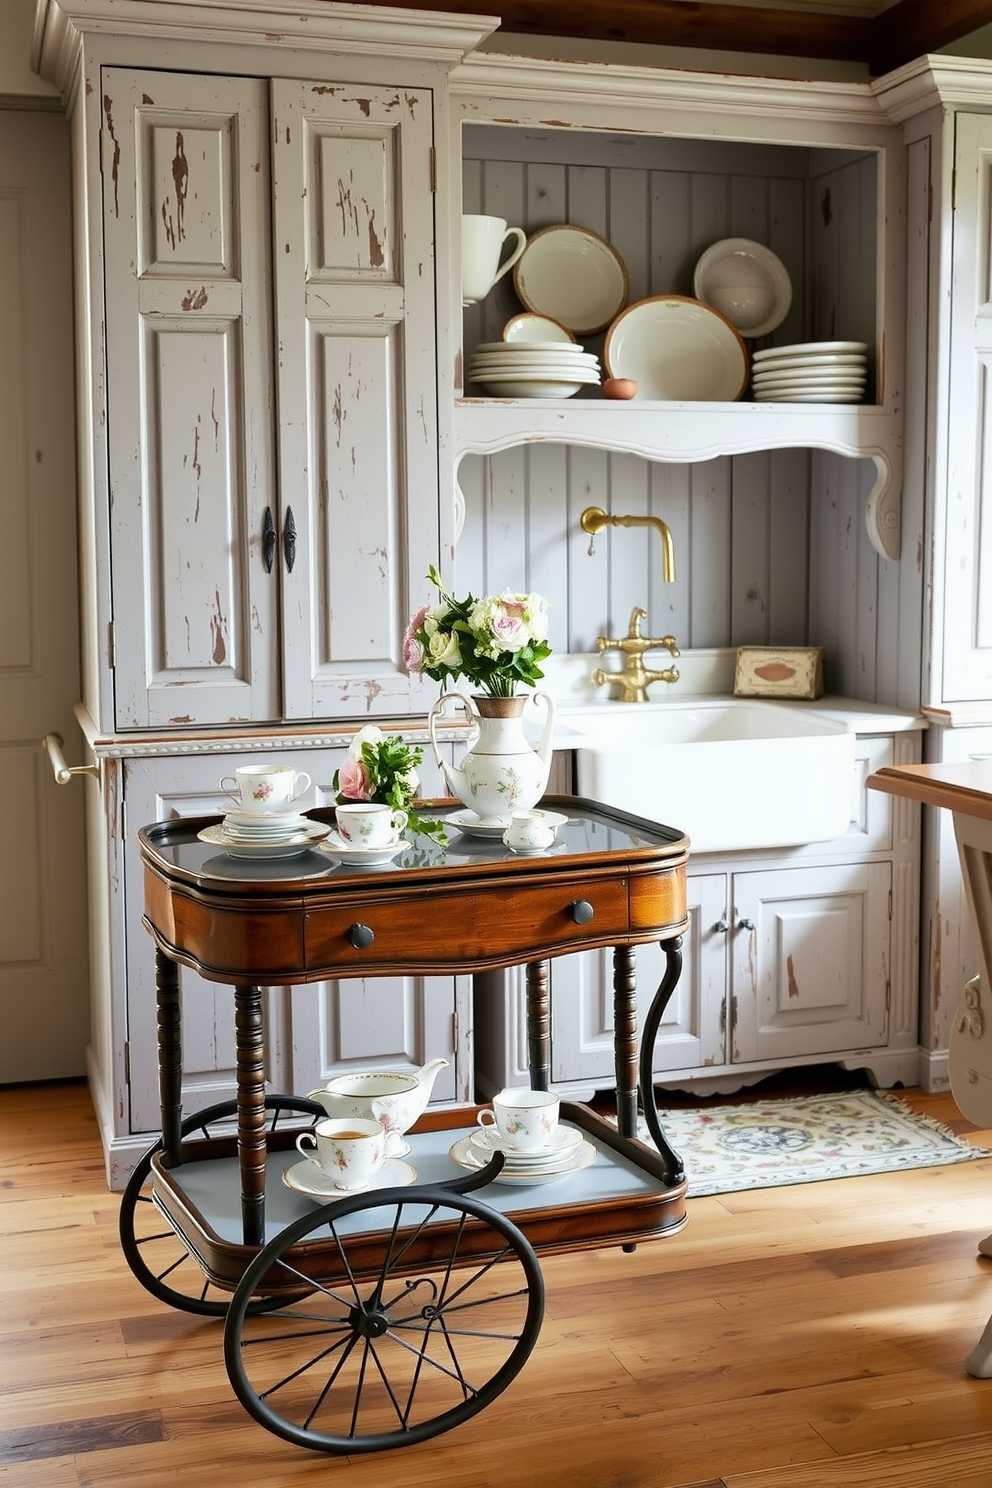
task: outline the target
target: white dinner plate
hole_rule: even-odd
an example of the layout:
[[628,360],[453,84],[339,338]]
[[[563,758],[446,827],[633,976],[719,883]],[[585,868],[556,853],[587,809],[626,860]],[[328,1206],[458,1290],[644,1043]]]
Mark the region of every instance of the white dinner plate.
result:
[[755,401],[769,402],[854,404],[861,404],[864,400],[862,391],[854,391],[844,392],[833,391],[777,393],[765,392],[756,397]]
[[867,361],[865,357],[854,354],[825,354],[808,358],[776,358],[763,362],[754,361],[753,369],[756,374],[763,374],[782,371],[793,372],[810,372],[839,369],[867,371]]
[[503,328],[503,342],[550,344],[572,343],[574,339],[567,328],[549,317],[527,312],[511,318]]
[[788,313],[792,300],[792,283],[784,264],[772,251],[760,243],[744,238],[728,238],[714,244],[704,252],[696,264],[693,286],[696,298],[720,310],[745,337],[755,338],[769,334],[780,325]]
[[232,838],[221,825],[207,827],[197,833],[198,840],[222,849],[231,855],[252,858],[275,858],[296,856],[320,844],[331,830],[327,825],[308,821],[304,829],[286,839],[271,841],[248,841]]
[[515,349],[503,355],[492,353],[479,353],[470,357],[470,366],[488,368],[523,368],[537,365],[564,368],[586,368],[599,366],[599,358],[590,353],[557,354],[553,352],[537,351],[527,353]]
[[[509,817],[493,820],[481,819],[478,814],[469,810],[462,810],[454,813],[445,819],[448,823],[467,835],[500,840],[509,825]],[[556,829],[568,821],[568,816],[556,812],[542,811],[542,815]]]
[[487,393],[492,397],[508,399],[531,398],[551,398],[562,399],[574,396],[583,385],[595,385],[598,381],[585,383],[573,379],[565,381],[545,379],[521,379],[505,380],[488,378],[483,381],[476,379],[470,379],[471,385],[484,387]]
[[566,379],[599,380],[599,362],[554,362],[536,358],[529,361],[485,362],[471,362],[469,369],[469,380],[511,380],[521,377],[546,376],[555,379]]
[[405,838],[397,837],[390,843],[378,847],[364,846],[356,846],[347,842],[334,831],[329,830],[329,835],[321,845],[321,850],[349,864],[359,866],[375,866],[390,862],[410,844]]
[[380,1188],[406,1186],[416,1181],[418,1171],[400,1158],[392,1158],[387,1160],[368,1183],[350,1188],[342,1188],[317,1168],[315,1164],[306,1159],[284,1170],[282,1180],[287,1188],[310,1197],[328,1199],[342,1198],[352,1193],[373,1191]]
[[628,300],[628,279],[625,264],[612,245],[592,231],[575,225],[559,224],[540,229],[532,235],[512,271],[515,290],[526,309],[548,316],[573,333],[591,333],[605,329]]
[[[573,1152],[571,1161],[567,1166],[521,1171],[508,1171],[506,1165],[493,1182],[515,1185],[537,1185],[552,1182],[579,1171],[591,1164],[596,1159],[597,1149],[593,1144],[583,1139]],[[478,1171],[486,1166],[489,1160],[472,1142],[470,1135],[457,1140],[449,1150],[449,1155],[456,1164],[472,1171]]]
[[503,341],[478,343],[474,354],[513,355],[528,355],[539,352],[547,352],[569,356],[578,354],[585,355],[584,347],[570,338],[567,342],[533,340],[525,343]]
[[664,295],[641,300],[623,311],[610,326],[604,348],[604,361],[610,378],[634,378],[638,384],[637,399],[662,401],[738,401],[748,383],[749,364],[747,351],[738,330],[719,312],[697,300],[679,295]]
[[784,374],[780,377],[763,379],[754,378],[752,384],[755,390],[759,389],[772,391],[813,389],[817,388],[837,390],[855,388],[863,389],[866,385],[866,378],[862,376],[843,376],[791,378]]
[[852,341],[827,341],[795,344],[764,349],[754,352],[754,362],[762,362],[772,358],[840,354],[866,354],[868,349],[867,343]]
[[814,381],[819,382],[839,379],[864,381],[867,376],[867,370],[864,365],[809,367],[798,365],[794,368],[787,367],[763,369],[752,368],[752,380],[756,382],[766,382],[786,380],[795,381]]

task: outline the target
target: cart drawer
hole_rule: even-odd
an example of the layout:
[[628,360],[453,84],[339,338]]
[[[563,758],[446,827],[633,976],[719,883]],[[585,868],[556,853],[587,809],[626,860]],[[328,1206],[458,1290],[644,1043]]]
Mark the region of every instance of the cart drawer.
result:
[[431,893],[405,903],[377,897],[373,890],[358,903],[316,909],[307,914],[304,931],[308,977],[321,970],[347,969],[351,974],[391,968],[441,971],[484,967],[564,953],[570,949],[609,944],[627,938],[630,922],[627,878],[588,877],[577,887],[575,883],[524,885],[512,897],[503,889],[467,886]]

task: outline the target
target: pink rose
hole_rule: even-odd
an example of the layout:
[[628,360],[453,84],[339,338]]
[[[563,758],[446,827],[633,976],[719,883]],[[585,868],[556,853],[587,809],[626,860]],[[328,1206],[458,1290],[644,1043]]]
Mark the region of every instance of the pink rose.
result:
[[338,775],[338,793],[352,800],[361,801],[370,799],[369,778],[365,767],[361,761],[349,755],[341,766]]
[[417,637],[417,633],[420,629],[431,606],[425,603],[412,617],[405,632],[402,645],[402,653],[404,664],[408,672],[412,674],[418,674],[422,671],[423,649]]

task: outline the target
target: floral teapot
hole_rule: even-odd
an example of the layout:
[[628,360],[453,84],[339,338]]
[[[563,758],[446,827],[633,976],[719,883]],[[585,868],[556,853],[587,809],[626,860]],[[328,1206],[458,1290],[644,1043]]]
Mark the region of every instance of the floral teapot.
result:
[[[467,697],[454,691],[440,698],[429,715],[429,730],[435,761],[444,776],[450,792],[484,822],[506,826],[513,812],[533,808],[544,794],[549,777],[556,707],[551,696],[540,691],[533,696],[544,704],[545,720],[538,746],[533,747],[525,735],[522,716],[526,700],[523,696],[502,697],[484,696]],[[450,764],[442,758],[435,731],[447,697],[460,702],[477,732],[460,766]]]
[[310,1091],[307,1098],[321,1104],[329,1117],[379,1120],[386,1130],[403,1134],[417,1121],[427,1107],[437,1074],[450,1063],[441,1057],[428,1062],[420,1071],[348,1073],[330,1080],[326,1086]]

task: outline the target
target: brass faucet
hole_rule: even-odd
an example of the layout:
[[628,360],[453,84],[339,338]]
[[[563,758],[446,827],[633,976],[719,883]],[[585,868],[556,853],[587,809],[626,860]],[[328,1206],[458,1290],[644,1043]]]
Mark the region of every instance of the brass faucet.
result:
[[592,675],[593,685],[600,686],[616,682],[620,687],[620,702],[648,702],[647,688],[656,681],[674,683],[680,677],[677,668],[670,667],[660,671],[647,670],[644,666],[644,653],[653,649],[667,649],[674,658],[680,655],[674,636],[670,635],[659,638],[641,636],[641,622],[647,618],[646,611],[636,606],[631,613],[627,637],[615,641],[601,635],[596,641],[600,654],[608,649],[617,649],[624,654],[624,669],[620,672],[609,672],[597,668]]
[[589,551],[592,555],[595,536],[607,526],[653,526],[659,533],[662,543],[663,580],[668,583],[674,582],[675,576],[674,546],[671,532],[667,524],[660,517],[648,515],[610,515],[600,507],[590,506],[583,511],[580,518],[581,528],[591,536]]

